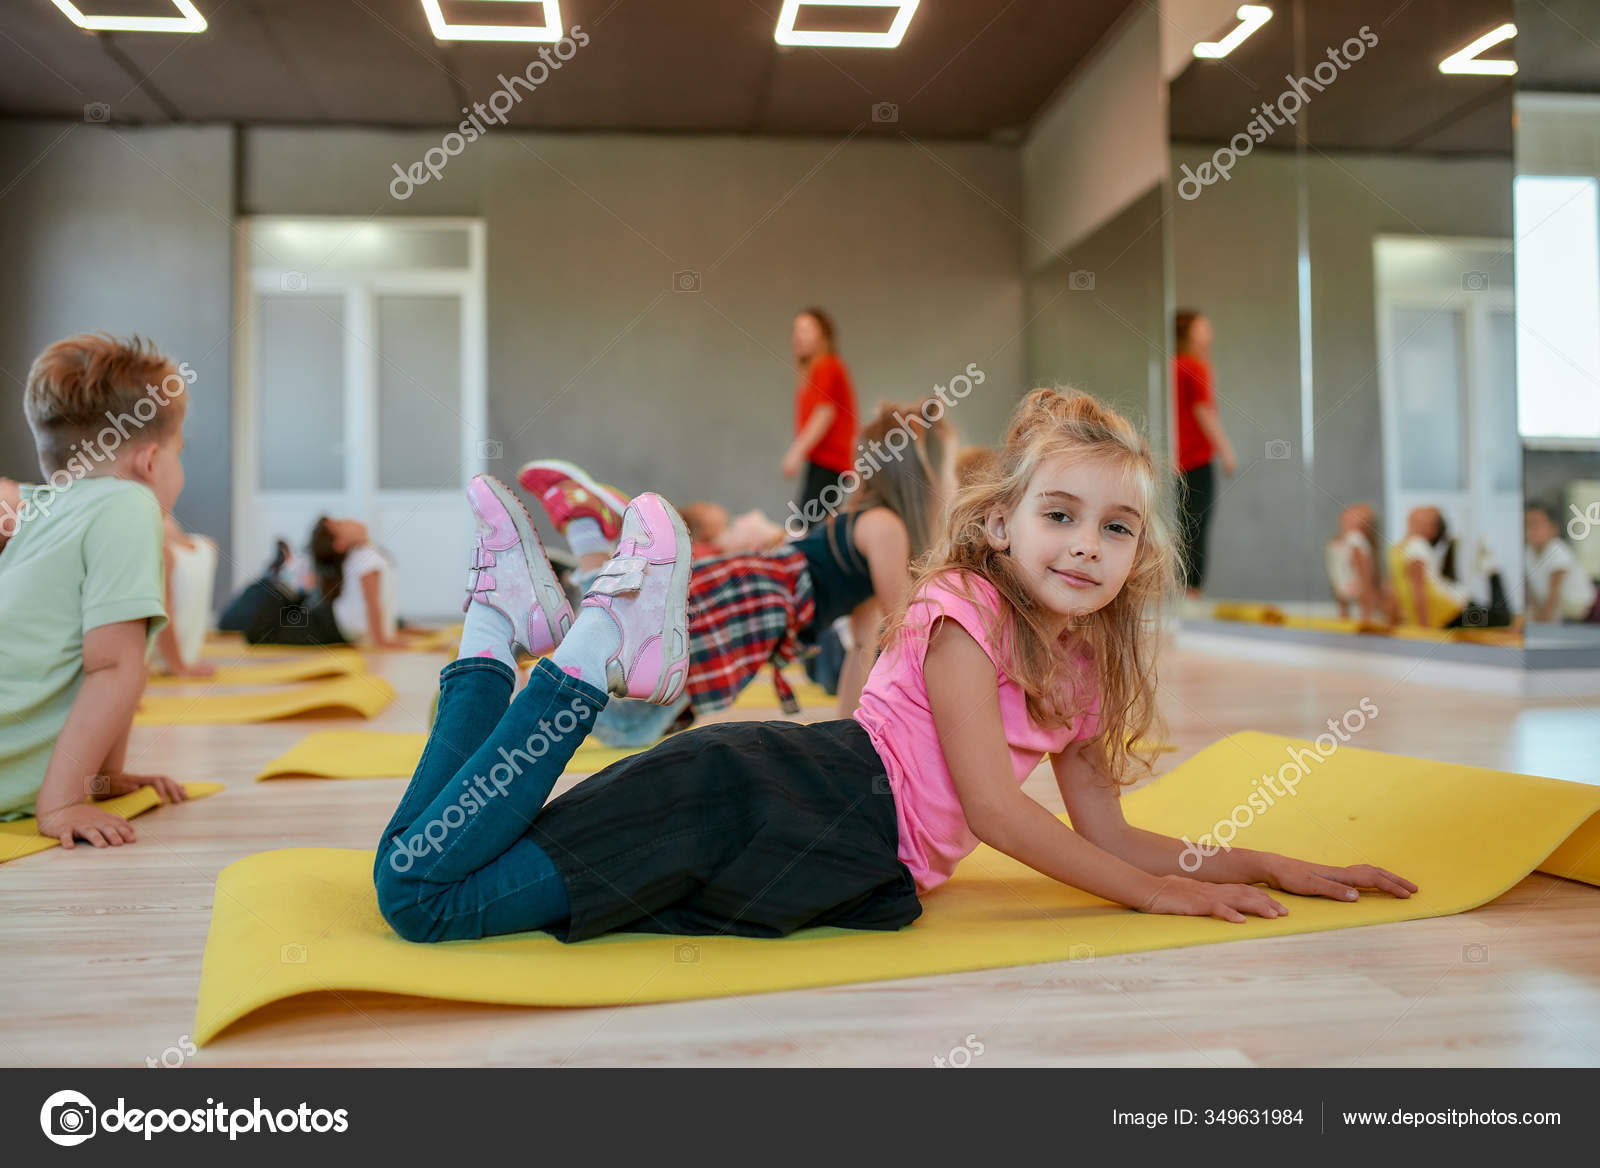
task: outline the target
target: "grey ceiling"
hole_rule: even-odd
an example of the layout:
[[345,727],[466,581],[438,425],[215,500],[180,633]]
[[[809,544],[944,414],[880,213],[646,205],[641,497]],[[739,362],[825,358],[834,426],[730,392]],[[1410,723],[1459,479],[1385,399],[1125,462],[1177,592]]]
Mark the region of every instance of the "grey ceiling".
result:
[[[773,41],[780,0],[562,0],[564,23],[581,26],[592,39],[567,66],[515,108],[511,123],[529,129],[841,134],[867,123],[866,131],[959,139],[1019,131],[1134,0],[924,0],[898,50],[784,48]],[[0,114],[81,117],[88,103],[107,103],[116,122],[204,121],[442,126],[457,124],[462,106],[501,88],[497,75],[525,68],[538,45],[434,42],[418,0],[195,0],[210,26],[202,35],[81,32],[47,0],[0,0]],[[80,9],[97,13],[173,14],[171,0],[79,0]],[[452,0],[458,20],[475,8],[501,20],[505,5]],[[899,106],[897,123],[873,123],[871,109],[879,101]]]
[[[1514,18],[1512,0],[1303,0],[1302,59],[1297,78],[1366,25],[1378,41],[1321,93],[1312,93],[1302,118],[1312,144],[1324,150],[1408,150],[1445,154],[1511,154],[1513,79],[1501,77],[1440,74],[1437,63],[1484,33]],[[1296,69],[1295,13],[1289,4],[1281,3],[1274,18],[1223,61],[1194,61],[1172,84],[1171,131],[1175,140],[1219,143],[1240,132],[1253,116],[1251,108],[1275,99],[1286,87],[1285,75]],[[1517,39],[1487,51],[1489,57],[1516,55],[1521,69],[1530,47],[1520,32]],[[1293,145],[1293,132],[1284,127],[1273,140],[1274,145]],[[1600,0],[1572,0],[1598,7]]]

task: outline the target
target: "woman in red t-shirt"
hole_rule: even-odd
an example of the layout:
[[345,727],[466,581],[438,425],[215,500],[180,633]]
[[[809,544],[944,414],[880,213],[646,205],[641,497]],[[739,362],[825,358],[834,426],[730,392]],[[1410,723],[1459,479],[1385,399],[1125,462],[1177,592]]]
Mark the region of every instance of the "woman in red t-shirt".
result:
[[823,489],[852,467],[857,424],[855,397],[848,371],[835,353],[834,330],[830,318],[819,308],[803,310],[795,319],[792,337],[792,350],[800,376],[795,401],[795,437],[781,464],[785,479],[805,472],[796,506],[805,521],[813,525],[827,517],[820,502],[808,510],[808,504],[818,500]]
[[1214,332],[1208,319],[1195,310],[1182,310],[1175,314],[1176,352],[1173,363],[1173,382],[1176,399],[1176,468],[1180,473],[1180,526],[1186,569],[1187,596],[1198,600],[1205,576],[1207,534],[1217,486],[1213,459],[1220,457],[1224,474],[1231,477],[1236,469],[1234,453],[1220,422],[1213,390],[1209,351]]

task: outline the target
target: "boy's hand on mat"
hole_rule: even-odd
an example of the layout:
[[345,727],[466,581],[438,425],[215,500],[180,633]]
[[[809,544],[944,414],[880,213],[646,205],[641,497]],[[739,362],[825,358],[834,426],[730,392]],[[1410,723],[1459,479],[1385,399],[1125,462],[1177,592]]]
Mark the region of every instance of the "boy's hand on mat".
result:
[[182,664],[168,669],[169,676],[177,677],[198,678],[209,678],[214,676],[216,671],[215,666],[201,661],[194,664]]
[[1263,872],[1264,881],[1273,887],[1296,894],[1321,896],[1344,901],[1359,899],[1359,889],[1374,889],[1405,899],[1418,890],[1417,885],[1385,869],[1371,865],[1336,867],[1312,863],[1273,853],[1265,858]]
[[1259,887],[1248,884],[1216,884],[1174,875],[1162,877],[1158,892],[1139,911],[1170,915],[1209,916],[1235,923],[1243,923],[1249,913],[1271,919],[1288,913],[1288,909]]
[[38,817],[38,830],[41,835],[57,838],[64,849],[75,849],[75,838],[81,838],[99,848],[135,842],[136,837],[132,825],[124,818],[89,804],[73,804],[56,811],[42,814]]
[[181,784],[165,775],[142,775],[119,771],[97,775],[92,784],[93,792],[97,799],[130,794],[145,786],[154,787],[164,802],[173,803],[187,800],[186,792]]

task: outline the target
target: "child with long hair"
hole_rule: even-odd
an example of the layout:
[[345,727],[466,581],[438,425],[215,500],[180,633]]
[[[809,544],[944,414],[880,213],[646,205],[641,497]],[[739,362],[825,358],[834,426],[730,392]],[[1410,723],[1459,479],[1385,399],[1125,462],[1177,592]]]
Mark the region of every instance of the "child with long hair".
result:
[[[696,727],[604,769],[546,805],[544,800],[611,695],[670,703],[686,678],[690,541],[680,518],[658,495],[640,495],[627,506],[617,551],[591,586],[575,621],[523,508],[497,481],[479,477],[468,492],[479,523],[460,658],[442,671],[439,716],[415,776],[381,839],[374,872],[380,911],[404,939],[433,942],[541,929],[568,943],[615,931],[777,937],[810,925],[895,930],[919,917],[921,902],[981,840],[1053,878],[1139,911],[1245,920],[1289,911],[1256,884],[1348,901],[1369,887],[1407,898],[1417,886],[1370,864],[1339,868],[1241,848],[1204,859],[1194,878],[1183,873],[1183,841],[1132,828],[1120,814],[1130,738],[1155,723],[1155,648],[1161,606],[1175,587],[1175,553],[1149,448],[1126,420],[1086,395],[1035,390],[1019,405],[995,476],[962,492],[868,683],[856,718],[817,723],[726,722]],[[1020,782],[1050,752],[1073,827],[1022,794]],[[552,650],[511,705],[516,653]]]

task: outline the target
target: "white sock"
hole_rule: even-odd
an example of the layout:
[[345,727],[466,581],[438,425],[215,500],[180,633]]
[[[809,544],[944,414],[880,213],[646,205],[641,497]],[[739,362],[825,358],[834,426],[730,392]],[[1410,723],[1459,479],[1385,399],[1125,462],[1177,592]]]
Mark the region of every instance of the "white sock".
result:
[[490,657],[503,662],[516,672],[517,664],[512,645],[513,628],[510,620],[497,610],[486,604],[475,602],[470,605],[465,617],[458,658]]
[[605,538],[602,527],[597,519],[582,517],[569,522],[563,534],[572,552],[579,557],[590,554],[601,554],[609,557],[613,550],[611,542]]
[[551,655],[551,660],[564,671],[603,692],[609,692],[605,662],[621,648],[621,634],[614,620],[605,610],[590,606],[581,608],[570,630]]

